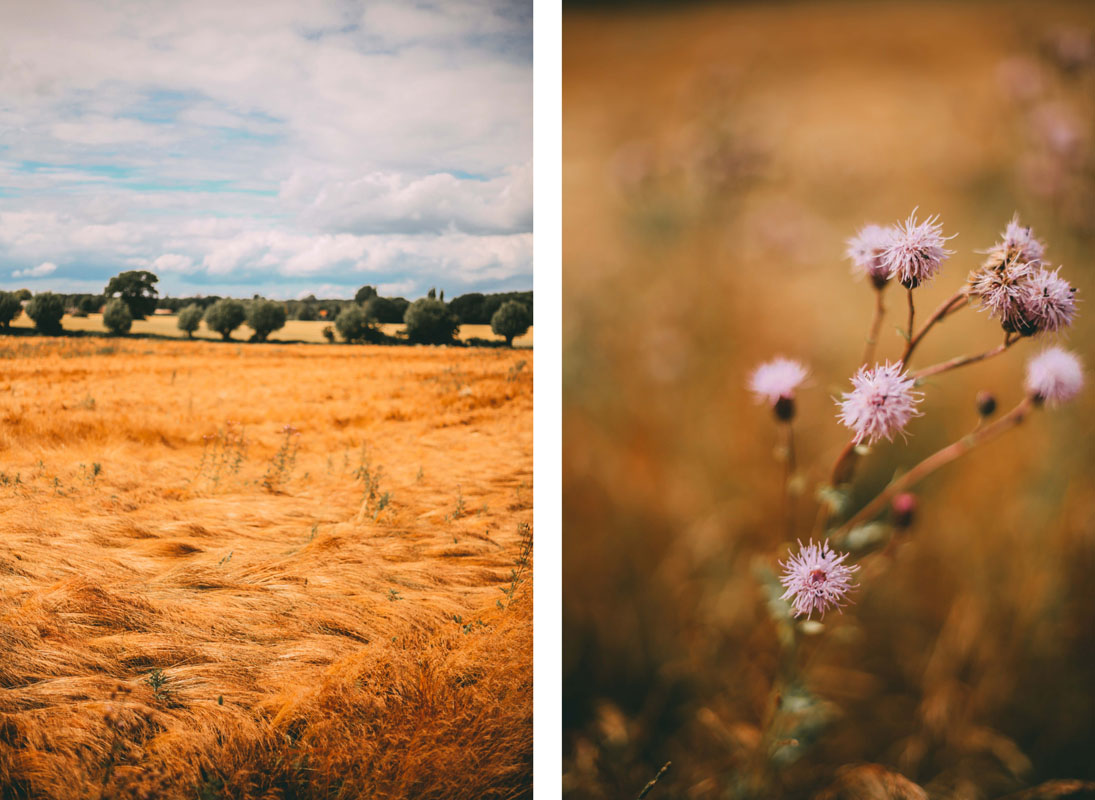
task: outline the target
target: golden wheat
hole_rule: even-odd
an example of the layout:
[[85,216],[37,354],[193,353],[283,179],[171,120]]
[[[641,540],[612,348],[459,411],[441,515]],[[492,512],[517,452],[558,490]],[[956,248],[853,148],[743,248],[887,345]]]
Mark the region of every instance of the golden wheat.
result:
[[0,777],[4,797],[515,797],[527,794],[531,781],[531,576],[524,573],[511,599],[506,595],[521,548],[519,523],[531,523],[532,353],[512,351],[24,338],[1,340],[0,603]]

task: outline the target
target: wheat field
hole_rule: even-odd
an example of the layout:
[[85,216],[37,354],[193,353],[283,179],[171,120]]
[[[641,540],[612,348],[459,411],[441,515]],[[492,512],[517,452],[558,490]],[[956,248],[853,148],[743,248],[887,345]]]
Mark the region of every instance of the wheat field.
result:
[[532,514],[532,354],[526,351],[283,345],[252,346],[125,339],[8,337],[0,340],[0,453],[0,782],[3,798],[239,797],[507,798],[529,796],[531,783],[532,620],[530,547]]

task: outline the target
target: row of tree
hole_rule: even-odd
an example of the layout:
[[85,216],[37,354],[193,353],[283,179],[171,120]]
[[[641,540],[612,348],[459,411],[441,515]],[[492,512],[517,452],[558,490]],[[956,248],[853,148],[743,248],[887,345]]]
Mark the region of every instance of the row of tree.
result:
[[290,319],[334,319],[334,325],[323,330],[329,341],[335,341],[335,332],[346,342],[383,342],[390,339],[379,327],[384,323],[404,323],[408,340],[419,343],[444,344],[453,342],[461,324],[490,324],[494,333],[505,338],[510,347],[514,338],[523,335],[532,324],[532,292],[463,295],[446,304],[443,291],[430,290],[427,297],[411,302],[401,298],[383,298],[373,286],[362,286],[352,300],[318,300],[312,296],[299,301],[273,301],[256,296],[247,302],[230,298],[158,298],[157,275],[147,271],[126,271],[112,278],[101,295],[65,295],[46,292],[31,296],[30,291],[0,292],[0,326],[5,327],[24,309],[39,331],[54,334],[60,332],[65,311],[85,315],[103,309],[103,323],[114,335],[128,334],[134,319],[143,319],[161,307],[177,313],[177,326],[191,338],[203,322],[227,341],[245,322],[253,331],[252,341],[265,341]]

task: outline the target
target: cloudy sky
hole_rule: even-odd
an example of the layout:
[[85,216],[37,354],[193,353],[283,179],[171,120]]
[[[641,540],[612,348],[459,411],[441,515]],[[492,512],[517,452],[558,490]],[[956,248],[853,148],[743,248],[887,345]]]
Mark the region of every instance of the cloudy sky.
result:
[[451,297],[467,291],[530,289],[532,282],[532,0],[474,0],[327,2],[300,0],[150,2],[146,0],[58,1],[0,2],[0,287],[99,293],[110,276],[125,269],[149,269],[160,275],[160,294],[351,296],[362,283],[379,285],[383,294],[416,297],[435,285]]

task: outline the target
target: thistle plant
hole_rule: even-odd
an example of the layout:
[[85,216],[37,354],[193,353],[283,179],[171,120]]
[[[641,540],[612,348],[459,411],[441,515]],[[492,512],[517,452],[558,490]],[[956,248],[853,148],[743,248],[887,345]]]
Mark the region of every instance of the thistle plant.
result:
[[300,431],[290,424],[286,424],[279,430],[283,437],[282,444],[271,460],[263,479],[262,485],[269,491],[277,491],[278,487],[288,482],[295,468],[296,459],[300,445]]
[[[780,432],[787,529],[778,578],[774,557],[758,568],[783,653],[751,770],[741,776],[740,795],[755,796],[771,792],[779,767],[794,761],[826,718],[825,705],[807,689],[800,657],[802,637],[823,634],[825,613],[844,610],[857,600],[859,562],[882,550],[881,557],[890,556],[896,538],[910,530],[921,502],[912,492],[920,481],[980,446],[998,438],[1040,410],[1056,408],[1077,397],[1084,385],[1083,366],[1077,356],[1053,344],[1030,357],[1017,404],[998,416],[996,396],[982,391],[974,400],[979,415],[971,432],[905,469],[858,509],[851,507],[857,467],[873,447],[901,447],[916,419],[929,415],[926,379],[999,356],[1026,339],[1052,337],[1070,326],[1077,312],[1076,291],[1046,258],[1046,246],[1014,216],[959,289],[916,327],[917,289],[942,277],[951,252],[945,246],[950,239],[935,216],[918,223],[915,210],[905,221],[889,227],[867,225],[846,243],[854,274],[868,278],[876,299],[863,359],[850,377],[850,389],[834,399],[837,420],[850,434],[817,492],[817,509],[811,531],[801,530],[791,510],[797,477],[792,430],[798,393],[811,373],[804,363],[781,356],[755,368],[746,381],[757,401],[770,407]],[[983,352],[961,355],[917,369],[910,363],[920,343],[943,322],[968,307],[976,307],[1000,327],[1002,343]],[[879,363],[874,357],[885,311],[883,296],[892,283],[903,287],[908,311],[899,356]]]
[[226,474],[238,475],[246,456],[248,442],[244,426],[234,420],[227,420],[224,426],[212,434],[206,434],[202,436],[203,447],[195,481],[204,477],[212,483],[214,488],[218,487],[221,479]]

